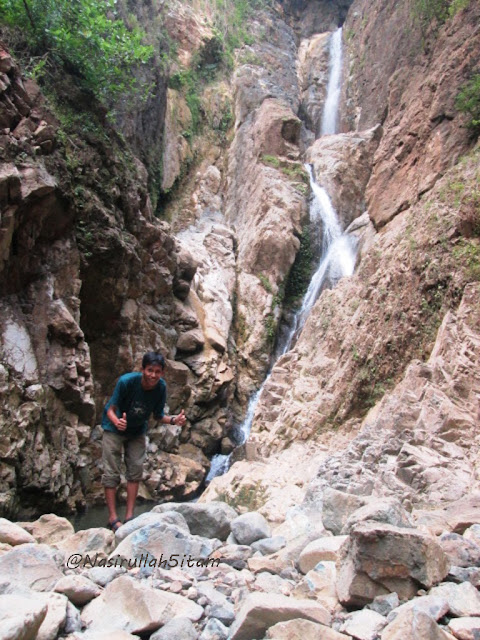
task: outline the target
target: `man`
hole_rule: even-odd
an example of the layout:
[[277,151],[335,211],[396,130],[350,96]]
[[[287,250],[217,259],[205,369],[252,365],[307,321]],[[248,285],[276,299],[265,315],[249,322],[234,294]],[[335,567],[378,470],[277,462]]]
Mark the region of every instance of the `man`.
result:
[[135,372],[122,375],[117,382],[113,395],[105,407],[102,419],[103,437],[103,465],[104,473],[102,479],[109,516],[108,527],[115,532],[122,524],[116,512],[116,492],[120,482],[120,470],[122,455],[124,453],[127,483],[127,499],[125,523],[133,518],[134,508],[139,486],[143,473],[143,465],[146,453],[146,435],[149,417],[153,414],[156,419],[165,424],[176,424],[183,427],[186,422],[186,417],[183,410],[176,416],[164,416],[164,408],[166,401],[166,384],[163,378],[165,366],[164,356],[156,352],[149,352],[143,356],[141,372]]

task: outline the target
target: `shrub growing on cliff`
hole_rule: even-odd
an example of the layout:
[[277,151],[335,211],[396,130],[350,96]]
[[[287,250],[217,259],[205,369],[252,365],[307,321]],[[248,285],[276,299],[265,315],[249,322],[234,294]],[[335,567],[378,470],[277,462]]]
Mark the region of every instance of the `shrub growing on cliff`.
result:
[[469,115],[470,119],[468,125],[474,135],[480,135],[480,73],[476,73],[471,79],[461,90],[457,96],[456,105],[458,110]]
[[115,0],[3,0],[0,6],[0,20],[14,27],[18,27],[25,33],[34,52],[41,55],[47,53],[51,58],[64,64],[68,71],[80,79],[81,83],[105,102],[139,88],[132,69],[137,65],[146,63],[153,55],[153,48],[142,44],[143,34],[139,29],[128,30],[122,19],[118,17],[115,7]]

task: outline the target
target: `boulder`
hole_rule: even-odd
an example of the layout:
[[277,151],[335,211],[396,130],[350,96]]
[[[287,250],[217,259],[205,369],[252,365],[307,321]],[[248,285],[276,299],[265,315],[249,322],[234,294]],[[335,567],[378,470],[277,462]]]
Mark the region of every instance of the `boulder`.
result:
[[247,567],[247,563],[253,554],[254,553],[251,547],[247,545],[228,544],[217,549],[211,554],[211,559],[219,559],[221,562],[229,565],[236,569],[240,570]]
[[328,487],[323,494],[323,503],[322,518],[323,524],[327,530],[331,531],[335,535],[340,535],[350,516],[356,511],[368,503],[368,499],[364,497],[345,493]]
[[287,542],[284,536],[274,536],[270,538],[265,538],[257,541],[251,544],[251,548],[255,551],[259,552],[263,555],[268,555],[276,552],[285,547]]
[[198,621],[203,614],[203,608],[188,599],[181,596],[152,588],[125,576],[121,576],[107,586],[104,593],[83,608],[81,616],[83,624],[90,630],[101,631],[123,630],[128,632],[141,634],[155,631],[170,620],[176,617],[186,617],[192,621]]
[[[212,540],[186,533],[184,528],[162,522],[158,522],[139,529],[130,534],[122,541],[111,555],[109,559],[119,558],[116,565],[132,568],[138,566],[145,573],[152,573],[154,567],[159,566],[167,569],[178,566],[188,571],[188,561],[197,561],[210,557],[215,548],[220,544],[218,540]],[[124,559],[123,565],[120,559]]]
[[68,600],[66,596],[56,593],[36,594],[35,600],[45,603],[47,609],[47,613],[37,633],[36,640],[56,640],[60,631],[64,626],[66,620]]
[[51,549],[45,545],[31,544],[26,544],[16,547],[0,556],[0,575],[7,576],[11,584],[16,584],[37,591],[50,591],[54,587],[56,583],[63,575],[52,558]]
[[242,545],[249,545],[259,540],[271,537],[271,532],[270,527],[266,519],[259,513],[254,511],[245,513],[234,519],[231,523],[231,529],[234,536],[238,543]]
[[351,532],[348,543],[343,546],[337,580],[337,590],[341,603],[348,606],[365,605],[372,601],[376,596],[396,591],[401,599],[414,597],[418,583],[428,588],[439,582],[448,574],[449,567],[447,559],[437,540],[415,529],[395,527],[391,525],[366,522],[355,525]]
[[399,606],[399,599],[397,593],[392,593],[390,594],[376,597],[371,604],[368,605],[368,608],[375,611],[383,616],[387,616],[390,612]]
[[461,617],[476,616],[480,616],[480,595],[476,588],[469,582],[465,582],[460,584],[444,583],[431,589],[429,594],[446,600],[448,604],[450,613],[454,616]]
[[471,567],[480,565],[480,546],[476,543],[459,534],[453,533],[443,533],[439,539],[439,543],[447,556],[449,561],[452,566],[463,567]]
[[30,599],[24,596],[10,595],[0,595],[0,640],[35,640],[39,629],[47,613],[47,605],[38,601]]
[[35,542],[35,538],[24,529],[16,524],[4,518],[0,518],[0,543],[9,544],[7,545],[15,546],[20,544],[33,543]]
[[337,562],[341,548],[348,538],[348,536],[332,536],[317,539],[308,544],[301,552],[298,562],[298,566],[301,572],[305,574],[315,567],[320,562],[330,561]]
[[265,637],[270,640],[349,640],[349,637],[330,628],[321,624],[302,619],[294,619],[285,622],[281,622],[274,625],[267,630]]
[[161,513],[172,510],[177,511],[185,518],[192,534],[199,535],[208,538],[217,538],[221,540],[226,540],[231,530],[231,523],[238,515],[236,511],[224,502],[211,502],[207,504],[195,503],[170,503],[161,505],[154,507],[152,511]]
[[64,540],[75,533],[72,523],[65,518],[58,516],[53,513],[46,513],[33,522],[23,522],[17,523],[35,538],[36,541],[41,543],[50,544]]
[[400,527],[412,527],[412,523],[407,513],[403,508],[398,500],[394,498],[384,498],[366,504],[355,511],[349,516],[342,530],[342,534],[347,535],[355,524],[365,521],[373,521],[385,523]]
[[246,597],[231,628],[230,635],[230,640],[250,640],[261,637],[269,627],[279,622],[297,618],[302,618],[323,624],[329,625],[331,620],[330,613],[321,605],[310,600],[302,600],[274,594],[251,593]]
[[295,587],[293,591],[294,596],[300,598],[310,598],[319,602],[333,613],[338,606],[338,599],[335,585],[336,581],[336,568],[334,562],[327,561],[325,562],[319,562],[312,570],[308,571],[305,576]]
[[103,527],[82,530],[62,540],[55,542],[52,546],[64,552],[66,559],[73,554],[81,554],[85,560],[87,555],[93,560],[96,558],[103,558],[107,557],[114,547],[115,537],[113,532]]
[[405,611],[400,615],[391,623],[387,625],[380,636],[381,640],[452,640],[451,635],[441,629],[437,624],[435,620],[422,611],[416,611],[411,609]]
[[101,589],[96,583],[81,575],[70,575],[62,578],[55,584],[54,592],[64,594],[75,606],[82,606],[86,604],[101,593]]
[[210,618],[204,628],[200,636],[199,640],[227,640],[229,629],[223,624],[218,620],[214,618]]
[[475,640],[480,637],[480,617],[463,617],[461,618],[456,618],[449,621],[448,626],[448,630],[459,640]]
[[115,538],[117,542],[121,542],[123,540],[135,531],[145,526],[149,526],[158,522],[163,522],[177,526],[182,529],[187,533],[190,533],[189,528],[184,518],[181,514],[174,511],[169,512],[167,511],[163,513],[146,512],[136,517],[132,520],[122,525],[115,533]]
[[348,615],[347,619],[340,628],[341,631],[358,640],[376,640],[380,632],[387,624],[387,619],[379,613],[364,608],[363,610],[354,612]]
[[393,621],[397,616],[401,615],[406,611],[414,610],[416,612],[421,612],[426,614],[431,618],[437,621],[447,614],[449,610],[448,600],[440,596],[429,595],[418,597],[408,601],[394,609],[388,614],[388,622]]
[[193,624],[189,618],[178,617],[171,620],[150,636],[150,640],[197,640],[198,634]]

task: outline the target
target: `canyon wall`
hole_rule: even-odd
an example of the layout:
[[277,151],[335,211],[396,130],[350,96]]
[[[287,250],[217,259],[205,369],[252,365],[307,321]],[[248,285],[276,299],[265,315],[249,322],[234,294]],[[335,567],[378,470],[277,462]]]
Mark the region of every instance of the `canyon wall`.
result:
[[[478,5],[473,3],[424,36],[405,4],[382,2],[353,2],[343,29],[345,47],[343,99],[341,111],[341,134],[318,139],[307,151],[307,159],[313,164],[317,181],[327,188],[346,226],[359,212],[366,212],[349,227],[361,239],[356,274],[341,281],[335,289],[324,291],[314,307],[294,348],[276,362],[257,405],[247,455],[253,462],[237,463],[226,476],[213,482],[203,499],[226,494],[228,499],[249,491],[262,499],[264,513],[271,517],[289,501],[288,479],[294,448],[299,465],[309,458],[326,458],[310,491],[320,503],[325,486],[334,486],[341,491],[364,495],[394,494],[411,504],[446,503],[477,489],[477,459],[470,447],[478,424],[478,360],[474,354],[479,329],[474,300],[478,275],[478,216],[478,152],[464,116],[455,107],[455,98],[478,64],[479,38]],[[306,472],[289,504],[298,504],[298,488],[305,490],[315,475]],[[278,480],[284,463],[285,483]]]

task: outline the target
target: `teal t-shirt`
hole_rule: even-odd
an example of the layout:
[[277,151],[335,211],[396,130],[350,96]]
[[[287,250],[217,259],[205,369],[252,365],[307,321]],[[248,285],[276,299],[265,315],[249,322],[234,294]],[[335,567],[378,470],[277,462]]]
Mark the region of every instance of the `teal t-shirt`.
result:
[[[152,390],[145,391],[141,384],[142,374],[138,372],[133,372],[121,376],[118,380],[112,396],[105,407],[102,418],[102,426],[104,430],[127,436],[136,436],[146,433],[149,417],[153,414],[155,418],[159,419],[163,417],[166,400],[166,382],[161,378]],[[119,431],[108,418],[107,411],[112,404],[116,407],[116,414],[120,419],[125,412],[127,420],[127,430]]]

